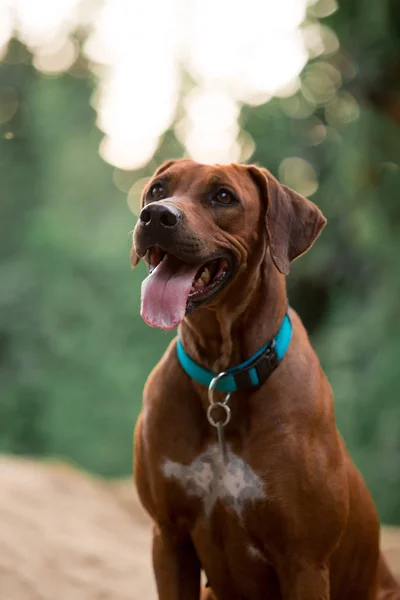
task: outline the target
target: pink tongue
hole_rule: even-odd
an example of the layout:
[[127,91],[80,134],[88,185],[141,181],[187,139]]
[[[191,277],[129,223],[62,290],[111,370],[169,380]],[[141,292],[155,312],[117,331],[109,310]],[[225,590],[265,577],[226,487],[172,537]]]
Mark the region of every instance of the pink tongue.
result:
[[187,300],[194,278],[198,270],[200,265],[189,265],[182,262],[172,256],[167,254],[162,261],[147,278],[143,281],[141,289],[141,315],[144,320],[149,326],[169,330],[176,328],[181,322],[185,316]]

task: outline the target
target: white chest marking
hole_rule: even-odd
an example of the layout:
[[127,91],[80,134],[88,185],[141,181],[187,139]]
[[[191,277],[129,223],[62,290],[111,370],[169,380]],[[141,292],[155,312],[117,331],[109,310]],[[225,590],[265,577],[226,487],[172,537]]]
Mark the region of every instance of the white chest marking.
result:
[[260,550],[251,544],[250,543],[247,547],[248,554],[254,559],[256,560],[260,560],[264,562],[268,562],[267,560]]
[[223,465],[218,445],[217,444],[207,447],[205,452],[198,457],[188,466],[166,459],[162,468],[164,475],[168,478],[178,480],[189,495],[198,497],[203,500],[205,513],[207,517],[211,514],[213,507],[218,499],[231,508],[240,516],[246,504],[251,501],[265,498],[262,480],[243,460],[231,452],[228,447],[227,454],[227,462]]

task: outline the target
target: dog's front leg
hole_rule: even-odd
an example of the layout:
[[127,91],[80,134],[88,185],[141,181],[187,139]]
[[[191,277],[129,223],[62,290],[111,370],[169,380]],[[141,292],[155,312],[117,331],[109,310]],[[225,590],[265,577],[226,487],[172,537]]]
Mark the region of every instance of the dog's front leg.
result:
[[153,564],[157,587],[159,600],[199,600],[200,594],[200,564],[191,540],[189,536],[181,537],[168,530],[155,526],[153,534]]
[[298,564],[294,562],[285,568],[280,569],[279,576],[281,591],[283,600],[329,600],[330,596],[330,589],[329,572],[328,568],[306,563]]

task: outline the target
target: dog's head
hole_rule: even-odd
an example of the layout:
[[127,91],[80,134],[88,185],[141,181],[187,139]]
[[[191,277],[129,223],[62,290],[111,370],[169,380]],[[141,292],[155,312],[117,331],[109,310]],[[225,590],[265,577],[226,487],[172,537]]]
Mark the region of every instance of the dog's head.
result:
[[267,170],[245,165],[209,166],[184,159],[165,163],[158,169],[144,190],[138,222],[134,230],[131,262],[134,267],[141,257],[146,260],[151,273],[142,284],[142,316],[149,325],[169,330],[178,326],[186,314],[203,305],[212,305],[223,301],[228,286],[249,261],[254,247],[262,242],[265,250],[269,247],[269,254],[275,266],[282,274],[287,275],[292,261],[308,250],[318,236],[326,221],[319,209],[311,202],[278,182]]

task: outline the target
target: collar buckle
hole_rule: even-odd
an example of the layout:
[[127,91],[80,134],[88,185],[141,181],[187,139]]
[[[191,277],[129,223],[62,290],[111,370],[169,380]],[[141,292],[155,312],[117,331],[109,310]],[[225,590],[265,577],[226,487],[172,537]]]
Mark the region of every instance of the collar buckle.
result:
[[256,368],[259,377],[260,383],[263,383],[276,368],[279,364],[279,360],[276,352],[275,345],[275,340],[273,339],[270,345],[266,349],[253,366]]
[[[275,340],[273,339],[264,351],[260,355],[244,368],[234,374],[237,390],[248,389],[249,387],[258,388],[264,383],[279,364],[279,360],[275,348]],[[258,380],[254,381],[255,373]]]

